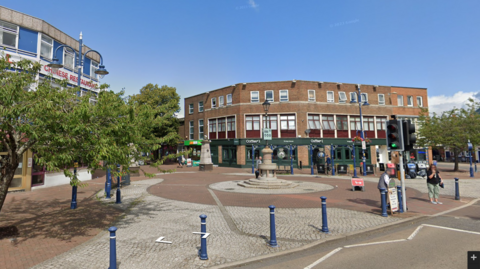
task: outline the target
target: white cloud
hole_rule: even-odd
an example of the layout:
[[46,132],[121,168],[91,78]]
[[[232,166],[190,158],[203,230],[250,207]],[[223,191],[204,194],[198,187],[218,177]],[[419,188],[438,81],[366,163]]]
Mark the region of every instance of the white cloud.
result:
[[255,2],[254,0],[249,0],[249,5],[251,8],[255,8],[255,10],[258,6]]
[[442,112],[450,110],[456,107],[457,108],[463,107],[469,98],[475,98],[480,99],[480,92],[466,92],[460,91],[453,94],[453,96],[440,95],[438,96],[429,96],[428,99],[429,112],[434,112],[441,115]]

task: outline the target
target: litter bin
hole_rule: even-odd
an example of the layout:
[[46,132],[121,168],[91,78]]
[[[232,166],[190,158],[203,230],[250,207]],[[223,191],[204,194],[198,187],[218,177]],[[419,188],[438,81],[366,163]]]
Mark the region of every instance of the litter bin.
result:
[[385,164],[383,163],[379,163],[379,167],[380,171],[385,171]]
[[338,165],[337,168],[337,173],[340,174],[347,174],[347,167],[349,166],[345,165]]
[[320,174],[325,174],[325,165],[323,164],[317,164],[317,173]]

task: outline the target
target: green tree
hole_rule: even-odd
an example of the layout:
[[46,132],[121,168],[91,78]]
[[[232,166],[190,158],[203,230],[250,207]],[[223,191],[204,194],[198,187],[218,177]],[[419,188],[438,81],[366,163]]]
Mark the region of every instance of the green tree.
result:
[[[175,87],[171,87],[164,85],[160,87],[158,84],[153,84],[149,83],[140,89],[140,93],[135,95],[131,96],[130,101],[137,105],[148,105],[153,108],[156,108],[156,114],[157,118],[161,119],[161,123],[153,130],[154,135],[159,138],[164,137],[168,137],[168,139],[163,142],[165,145],[175,146],[180,138],[178,135],[179,121],[174,115],[180,111],[179,101],[180,103],[180,97],[177,93]],[[158,159],[158,152],[154,151],[155,158]],[[177,134],[175,135],[169,135],[171,134]]]
[[[52,87],[52,78],[35,81],[42,65],[25,60],[10,64],[4,57],[0,57],[0,148],[8,154],[0,156],[0,211],[3,206],[11,182],[23,154],[30,149],[36,152],[35,159],[38,164],[46,166],[48,171],[63,170],[65,175],[70,177],[72,186],[82,186],[70,169],[76,161],[82,162],[90,171],[111,168],[115,177],[121,173],[116,173],[116,163],[128,168],[132,160],[144,159],[140,153],[156,150],[161,143],[174,139],[176,132],[168,132],[162,137],[156,136],[153,131],[164,123],[164,118],[159,114],[163,110],[159,107],[152,107],[147,104],[139,104],[124,98],[122,92],[118,93],[102,90],[98,96],[90,95],[77,96],[79,89],[66,87],[66,81],[55,81],[61,88]],[[159,166],[163,163],[164,158],[152,165],[161,170]],[[101,161],[107,161],[108,166],[104,167],[100,165]],[[102,89],[106,89],[109,85],[102,85]],[[172,155],[168,158],[174,158],[178,155]]]
[[438,115],[434,112],[431,116],[427,109],[423,109],[419,118],[419,125],[417,145],[424,147],[433,147],[440,146],[449,147],[453,152],[455,157],[455,164],[454,171],[458,171],[458,157],[459,153],[467,149],[467,143],[469,139],[473,145],[478,145],[480,142],[480,115],[476,111],[479,107],[480,104],[471,99],[470,98],[464,108],[455,108]]

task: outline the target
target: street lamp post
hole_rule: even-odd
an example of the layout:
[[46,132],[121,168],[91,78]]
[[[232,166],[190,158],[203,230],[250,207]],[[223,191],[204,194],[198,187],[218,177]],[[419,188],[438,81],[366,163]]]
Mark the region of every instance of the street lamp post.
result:
[[[109,74],[109,73],[105,68],[103,64],[103,58],[99,52],[95,50],[89,50],[82,54],[83,41],[82,34],[80,32],[79,43],[79,48],[77,53],[72,47],[66,45],[62,45],[56,48],[53,55],[52,62],[47,65],[53,69],[63,68],[63,64],[56,57],[58,50],[63,47],[70,48],[74,53],[75,57],[75,61],[74,65],[78,70],[77,85],[80,89],[81,83],[82,67],[86,56],[89,52],[93,52],[97,53],[100,57],[100,61],[99,68],[94,72],[97,74],[103,76]],[[75,209],[76,207],[77,186],[72,186],[72,202],[75,201]]]
[[[264,109],[265,113],[265,120],[268,124],[268,128],[267,125],[266,123],[265,125],[269,130],[270,126],[268,116],[268,111],[270,106],[270,102],[269,104],[268,100],[265,100],[265,101],[262,105]],[[266,148],[268,148],[268,140],[265,139],[265,136],[264,138],[266,142]]]
[[470,165],[470,177],[474,177],[474,172],[472,164],[472,151],[473,147],[472,142],[471,144],[469,139],[468,142],[468,147],[469,153],[470,157],[469,155]]
[[[370,104],[367,102],[369,101],[365,100],[362,105],[361,97],[361,93],[360,84],[357,84],[357,96],[359,107],[360,121],[361,137],[364,142],[364,140],[365,138],[363,126],[362,107],[363,104],[365,106]],[[366,176],[367,174],[366,169],[366,165],[365,148],[364,150],[362,145],[362,151],[363,171],[363,176]],[[351,103],[356,102],[352,100]]]
[[356,168],[356,164],[355,149],[355,144],[354,144],[350,146],[349,147],[351,148],[353,157],[353,167],[354,167],[353,171],[354,175],[353,178],[358,178]]

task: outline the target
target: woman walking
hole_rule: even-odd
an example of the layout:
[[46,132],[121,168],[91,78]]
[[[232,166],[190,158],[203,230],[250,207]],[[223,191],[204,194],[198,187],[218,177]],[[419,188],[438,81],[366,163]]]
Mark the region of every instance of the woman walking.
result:
[[429,169],[427,173],[427,180],[428,192],[430,199],[431,203],[436,204],[441,204],[443,203],[438,201],[439,193],[439,184],[443,184],[443,180],[440,176],[436,166],[432,164]]

